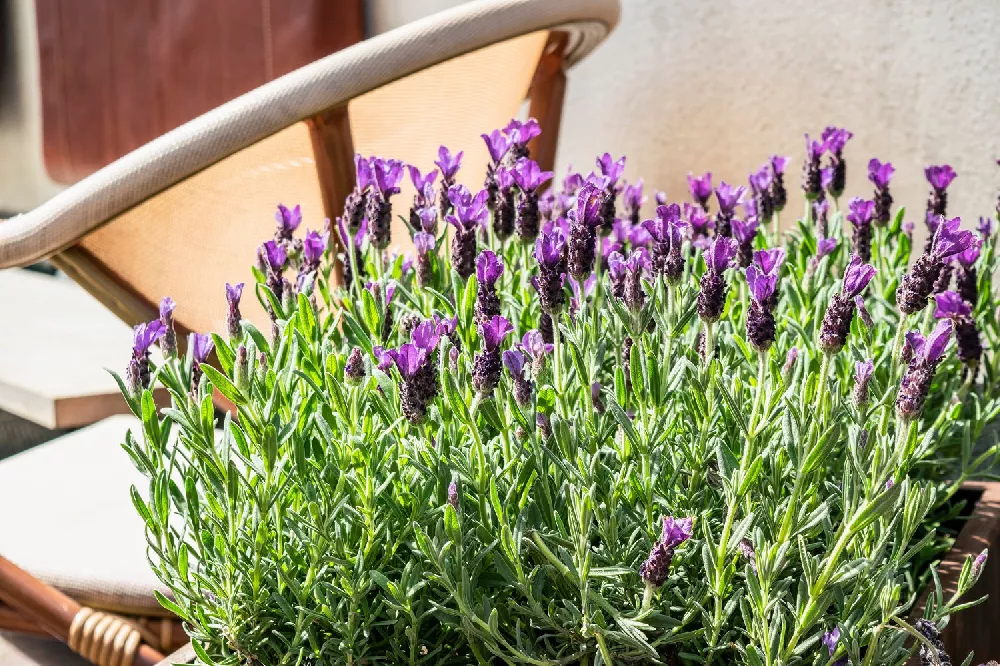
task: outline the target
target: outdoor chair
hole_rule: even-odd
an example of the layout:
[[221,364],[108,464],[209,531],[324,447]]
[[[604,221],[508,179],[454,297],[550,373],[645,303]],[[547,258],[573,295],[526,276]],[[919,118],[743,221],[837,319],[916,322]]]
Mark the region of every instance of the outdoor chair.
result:
[[[179,338],[192,331],[224,330],[226,318],[224,283],[254,282],[250,269],[259,242],[273,233],[275,204],[301,204],[305,227],[317,228],[339,215],[354,184],[354,152],[398,158],[424,169],[432,169],[439,145],[466,150],[459,181],[478,189],[489,156],[480,134],[505,125],[513,117],[534,116],[544,131],[529,148],[544,170],[553,168],[567,69],[588,54],[615,27],[619,12],[618,0],[482,0],[471,2],[362,42],[290,73],[189,122],[112,163],[28,213],[0,223],[0,267],[24,266],[48,258],[130,325],[156,318],[159,299],[170,295],[178,304],[175,315]],[[10,567],[0,560],[0,628],[48,632],[71,644],[97,664],[149,664],[176,645],[179,632],[171,619],[120,624],[116,619],[163,617],[151,591],[157,584],[146,563],[142,526],[129,501],[128,485],[139,482],[119,445],[135,418],[113,417],[0,463],[0,555],[12,553]],[[60,605],[28,574],[37,574],[83,606]],[[260,324],[267,317],[260,305],[246,298],[243,315]],[[405,188],[395,199],[403,207],[413,194]],[[120,370],[126,365],[129,349],[122,349]],[[400,225],[393,238],[407,236]]]

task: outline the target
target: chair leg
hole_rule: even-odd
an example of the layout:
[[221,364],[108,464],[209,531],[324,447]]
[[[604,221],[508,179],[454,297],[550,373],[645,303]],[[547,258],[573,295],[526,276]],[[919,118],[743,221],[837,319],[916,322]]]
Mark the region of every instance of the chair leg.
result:
[[550,33],[529,88],[528,95],[530,99],[529,115],[537,120],[543,132],[529,143],[530,154],[543,170],[552,170],[554,166],[566,85],[566,78],[564,54],[568,39],[567,33],[558,31]]
[[[347,105],[341,105],[308,119],[316,168],[319,179],[325,215],[333,223],[343,212],[345,200],[354,187],[356,178],[354,162],[354,150]],[[332,224],[334,230],[332,234],[334,251],[343,250],[342,242],[335,230],[336,225]],[[334,277],[338,282],[343,280],[339,264]]]

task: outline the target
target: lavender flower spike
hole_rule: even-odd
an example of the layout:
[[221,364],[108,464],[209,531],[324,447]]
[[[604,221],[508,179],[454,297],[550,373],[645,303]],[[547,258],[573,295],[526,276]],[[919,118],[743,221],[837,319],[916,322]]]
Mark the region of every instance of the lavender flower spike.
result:
[[733,237],[739,244],[738,254],[737,256],[739,265],[744,268],[750,265],[753,257],[753,244],[758,232],[759,224],[757,216],[747,217],[746,223],[734,217],[731,222]]
[[845,129],[833,127],[827,127],[823,133],[822,138],[830,155],[830,179],[826,190],[836,199],[840,197],[846,187],[846,164],[842,154],[848,140],[853,137],[853,133]]
[[723,273],[730,265],[738,250],[738,244],[734,239],[718,236],[713,241],[705,256],[708,269],[701,280],[697,304],[700,318],[707,323],[714,323],[720,318],[725,305],[726,295],[726,286]]
[[496,289],[496,283],[504,272],[504,262],[488,249],[482,251],[476,261],[476,272],[478,287],[475,309],[476,322],[486,323],[496,316],[500,315],[500,302]]
[[449,194],[454,202],[455,214],[447,216],[446,220],[455,227],[456,232],[452,240],[451,257],[452,265],[462,279],[467,279],[473,272],[475,268],[476,232],[488,219],[488,211],[486,207],[487,191],[483,189],[473,198],[469,192],[463,188],[453,188]]
[[895,170],[890,162],[882,163],[876,158],[872,158],[868,165],[868,178],[875,188],[874,199],[874,222],[879,226],[884,226],[890,221],[893,199],[889,190],[890,181]]
[[643,194],[643,189],[644,183],[641,177],[634,183],[625,185],[622,192],[622,199],[628,219],[631,225],[635,226],[639,224],[642,205],[648,200]]
[[531,243],[537,237],[539,229],[539,203],[538,188],[552,177],[553,173],[549,171],[542,171],[537,162],[523,157],[515,164],[511,174],[520,191],[520,195],[516,205],[515,229],[519,239],[524,243]]
[[926,220],[929,227],[940,217],[946,215],[947,207],[947,189],[957,175],[953,168],[947,165],[932,165],[925,168],[925,176],[932,189],[929,195],[927,203]]
[[971,304],[978,303],[978,275],[976,265],[981,249],[982,241],[978,240],[968,248],[955,256],[959,268],[956,278],[956,289],[962,299]]
[[855,384],[853,392],[853,401],[856,407],[862,407],[868,404],[869,384],[874,371],[874,363],[873,359],[866,359],[868,360],[855,362]]
[[227,321],[230,340],[238,340],[242,338],[241,316],[239,305],[244,287],[244,283],[238,283],[234,286],[226,282],[226,297],[228,305],[228,312]]
[[811,202],[823,198],[823,189],[821,167],[820,161],[823,154],[827,149],[827,144],[825,140],[811,140],[807,133],[805,137],[806,151],[806,159],[803,166],[803,182],[802,186],[806,199]]
[[193,399],[197,399],[198,390],[203,372],[201,366],[208,358],[214,349],[214,343],[211,334],[191,333],[192,362],[190,382],[190,391]]
[[866,262],[871,260],[871,252],[872,230],[871,225],[875,208],[875,201],[865,200],[855,196],[849,203],[850,211],[847,216],[847,220],[853,225],[852,250]]
[[526,355],[520,350],[505,350],[502,354],[502,361],[511,377],[513,384],[513,393],[516,403],[523,408],[529,407],[532,402],[533,382],[526,377]]
[[689,518],[678,519],[668,516],[663,518],[661,539],[652,549],[648,558],[640,567],[639,573],[649,589],[660,588],[669,576],[669,568],[674,554],[677,548],[691,537],[693,533],[693,520]]
[[715,217],[715,227],[718,235],[725,236],[731,236],[731,222],[734,216],[735,208],[743,199],[747,189],[742,186],[731,186],[723,180],[715,190],[716,196],[719,206],[719,210]]
[[675,284],[680,280],[684,269],[684,261],[682,252],[683,230],[687,225],[681,220],[680,208],[676,203],[669,206],[657,206],[656,220],[645,220],[642,225],[652,239],[652,260],[653,272],[657,275],[662,275],[668,283]]
[[773,155],[769,158],[772,172],[772,179],[770,189],[770,195],[773,209],[779,213],[785,206],[787,202],[787,191],[784,182],[784,172],[789,158],[784,156]]
[[177,343],[173,317],[173,313],[176,307],[176,303],[170,297],[166,297],[161,300],[159,309],[160,321],[164,327],[164,334],[160,343],[161,350],[165,358],[173,358],[177,352]]
[[936,369],[950,341],[954,326],[951,319],[942,319],[938,324],[930,336],[926,339],[916,331],[911,331],[906,334],[906,341],[912,352],[912,357],[901,380],[896,402],[896,415],[904,422],[909,422],[919,417],[929,392]]
[[689,173],[687,177],[690,192],[695,202],[697,202],[706,213],[708,212],[708,205],[712,192],[712,172],[708,172],[699,177],[694,175],[693,173]]
[[368,225],[368,239],[372,246],[381,249],[388,247],[391,239],[391,226],[392,210],[389,200],[392,195],[399,192],[399,184],[403,176],[403,163],[397,160],[376,158],[370,160],[375,187],[371,188],[368,197],[365,212]]
[[534,255],[538,263],[539,275],[532,278],[532,283],[539,295],[539,299],[542,312],[551,316],[559,313],[565,304],[565,292],[563,288],[561,275],[567,271],[567,257],[565,236],[560,228],[554,228],[550,231],[542,231],[536,241]]
[[483,351],[475,355],[473,366],[472,379],[473,385],[477,392],[483,395],[488,395],[493,391],[499,382],[502,366],[501,354],[499,348],[505,338],[513,331],[513,327],[508,320],[500,316],[495,316],[490,320],[478,326],[483,345]]
[[933,316],[938,319],[949,319],[953,322],[956,341],[956,354],[961,361],[970,367],[975,367],[982,357],[983,349],[978,329],[972,315],[972,308],[970,304],[964,301],[960,295],[953,291],[945,291],[934,295],[936,306]]
[[577,195],[577,204],[570,224],[568,265],[570,274],[581,282],[593,272],[596,256],[596,228],[601,222],[600,210],[604,195],[601,189],[592,184],[588,183],[581,188]]
[[844,275],[842,290],[834,295],[828,306],[822,322],[819,338],[819,346],[827,355],[839,352],[845,345],[855,311],[855,298],[866,288],[877,270],[869,264],[864,264],[859,256],[853,254]]
[[777,274],[765,274],[758,265],[754,264],[746,268],[745,274],[750,293],[751,301],[746,317],[746,326],[747,338],[753,347],[760,352],[766,352],[771,346],[775,339],[775,321],[769,304],[774,295],[778,278]]
[[276,240],[280,240],[291,241],[293,233],[301,223],[302,219],[301,207],[297,204],[292,210],[282,204],[278,204],[278,209],[274,216],[277,223]]
[[163,323],[158,319],[149,322],[136,325],[133,330],[133,353],[126,374],[126,382],[131,392],[135,394],[150,387],[149,351],[152,345],[164,335],[165,331]]
[[423,231],[419,231],[413,236],[414,245],[417,253],[416,264],[416,274],[418,286],[427,287],[431,285],[433,280],[433,258],[436,241],[434,235]]
[[439,207],[442,219],[446,217],[453,209],[454,204],[450,195],[450,189],[455,183],[455,176],[460,166],[464,152],[460,151],[453,156],[448,148],[442,145],[438,151],[438,159],[434,162],[440,170],[442,176],[440,184],[439,197]]

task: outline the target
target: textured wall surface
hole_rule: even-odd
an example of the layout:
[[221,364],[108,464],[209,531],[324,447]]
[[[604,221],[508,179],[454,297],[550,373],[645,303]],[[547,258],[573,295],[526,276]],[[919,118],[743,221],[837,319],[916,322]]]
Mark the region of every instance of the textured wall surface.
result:
[[[685,173],[710,169],[724,179],[745,182],[747,173],[776,151],[793,157],[788,182],[798,192],[804,132],[819,133],[828,124],[840,124],[856,132],[845,153],[849,164],[848,194],[871,195],[863,172],[870,156],[892,161],[897,167],[894,189],[897,201],[908,205],[913,220],[921,217],[927,192],[922,166],[932,163],[950,162],[959,174],[951,189],[950,212],[970,218],[993,210],[1000,174],[995,159],[1000,156],[1000,0],[815,0],[810,2],[755,0],[622,0],[622,17],[616,33],[570,75],[558,160],[560,171],[570,165],[589,171],[598,152],[627,153],[627,178],[640,176],[675,199],[686,195]],[[370,27],[380,30],[458,2],[454,0],[372,0]],[[789,206],[798,214],[802,201],[797,195]]]

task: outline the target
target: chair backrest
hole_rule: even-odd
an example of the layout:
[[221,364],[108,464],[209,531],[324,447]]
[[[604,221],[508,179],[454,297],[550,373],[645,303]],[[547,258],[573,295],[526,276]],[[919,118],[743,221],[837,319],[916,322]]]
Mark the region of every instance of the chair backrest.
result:
[[[489,0],[469,3],[353,46],[291,73],[178,128],[98,172],[32,212],[0,224],[0,265],[24,264],[47,256],[130,324],[154,317],[160,297],[170,295],[178,304],[176,319],[183,330],[222,330],[225,314],[223,282],[253,282],[250,271],[258,244],[273,233],[276,203],[302,204],[306,227],[319,228],[325,218],[339,215],[353,183],[353,152],[394,157],[430,169],[440,144],[467,151],[458,180],[480,188],[488,155],[479,134],[501,126],[521,111],[526,97],[544,132],[532,149],[544,168],[552,165],[566,67],[583,57],[612,29],[618,18],[618,0]],[[260,322],[265,317],[253,297],[245,299],[244,314]],[[408,209],[412,192],[405,190],[394,199],[397,213]],[[394,245],[406,235],[396,229]]]

